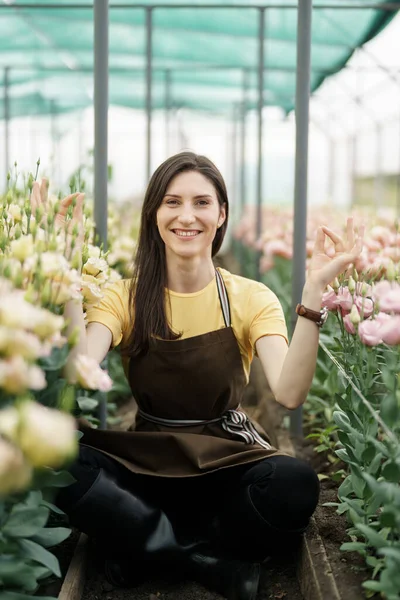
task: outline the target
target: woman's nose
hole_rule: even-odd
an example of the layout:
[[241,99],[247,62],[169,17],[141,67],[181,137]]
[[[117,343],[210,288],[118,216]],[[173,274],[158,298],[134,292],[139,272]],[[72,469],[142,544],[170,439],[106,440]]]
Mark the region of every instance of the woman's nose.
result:
[[193,213],[190,209],[183,209],[178,218],[181,223],[187,225],[192,224],[195,220]]

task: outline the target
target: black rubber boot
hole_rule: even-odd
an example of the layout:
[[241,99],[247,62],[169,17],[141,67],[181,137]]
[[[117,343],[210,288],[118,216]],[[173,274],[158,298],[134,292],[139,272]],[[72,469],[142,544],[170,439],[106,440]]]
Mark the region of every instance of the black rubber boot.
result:
[[255,600],[258,586],[259,572],[259,565],[217,556],[208,551],[209,545],[204,541],[189,541],[184,543],[177,540],[171,522],[163,511],[145,502],[130,492],[122,488],[101,468],[98,477],[86,493],[68,512],[71,525],[98,540],[103,548],[107,548],[108,556],[105,561],[105,575],[111,584],[120,587],[133,587],[145,581],[148,575],[154,575],[154,566],[159,571],[167,571],[174,567],[186,578],[195,580],[206,587],[216,590],[230,600]]

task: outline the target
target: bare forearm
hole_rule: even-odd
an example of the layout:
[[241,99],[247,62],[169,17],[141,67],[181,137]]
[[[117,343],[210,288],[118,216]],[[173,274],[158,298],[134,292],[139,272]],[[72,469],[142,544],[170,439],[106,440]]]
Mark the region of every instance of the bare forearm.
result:
[[82,304],[74,301],[70,301],[65,305],[64,312],[64,317],[67,323],[67,335],[68,337],[74,333],[77,337],[77,342],[70,352],[68,359],[63,371],[63,376],[69,380],[73,380],[75,375],[74,366],[74,362],[78,354],[87,354],[87,341],[86,330],[83,311]]
[[[295,328],[292,338],[282,369],[277,388],[276,399],[288,408],[294,409],[304,403],[311,385],[315,371],[318,349],[319,333],[319,329],[316,324],[308,319],[299,316]],[[302,302],[307,308],[318,311],[321,309],[322,290],[314,288],[306,283],[303,290]]]

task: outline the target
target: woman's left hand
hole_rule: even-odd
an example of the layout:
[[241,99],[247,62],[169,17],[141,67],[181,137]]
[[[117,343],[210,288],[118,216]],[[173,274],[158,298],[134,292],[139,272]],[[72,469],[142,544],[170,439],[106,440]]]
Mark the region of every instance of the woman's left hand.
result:
[[[316,241],[307,271],[307,282],[324,290],[335,278],[346,270],[360,255],[363,246],[364,226],[360,226],[358,235],[355,234],[352,217],[347,219],[347,238],[345,242],[335,233],[325,226],[318,227]],[[335,253],[332,257],[327,254],[325,250],[325,242],[326,236],[333,241]]]

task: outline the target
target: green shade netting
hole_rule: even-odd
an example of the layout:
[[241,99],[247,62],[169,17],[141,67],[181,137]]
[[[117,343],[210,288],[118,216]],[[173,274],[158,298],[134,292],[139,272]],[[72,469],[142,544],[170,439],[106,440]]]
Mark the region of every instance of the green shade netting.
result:
[[[153,8],[152,66],[153,70],[152,105],[155,109],[166,107],[166,82],[169,78],[168,105],[224,113],[243,100],[243,86],[245,81],[248,90],[246,98],[249,109],[257,105],[257,81],[259,10],[255,8],[198,8],[207,3],[199,0],[189,8]],[[92,2],[74,2],[75,8],[68,8],[68,0],[36,2],[4,0],[0,5],[0,72],[8,67],[9,112],[11,117],[65,112],[93,105],[93,54],[94,32]],[[344,0],[331,1],[315,0],[312,27],[312,57],[311,90],[316,90],[326,77],[342,69],[355,49],[373,37],[387,25],[396,13],[368,8],[370,1],[359,2],[363,10],[345,7],[358,3]],[[109,84],[110,104],[140,109],[146,106],[146,16],[144,8],[127,1],[110,2],[109,57]],[[265,11],[265,57],[264,100],[266,105],[278,106],[287,112],[294,107],[296,58],[297,16],[296,2],[281,0],[282,8],[270,8]],[[147,5],[182,4],[171,0],[151,0]],[[219,5],[236,5],[235,0],[218,0]],[[268,6],[267,2],[255,0],[252,5]],[[0,116],[4,116],[4,101],[0,100]],[[4,97],[4,84],[0,94]]]

